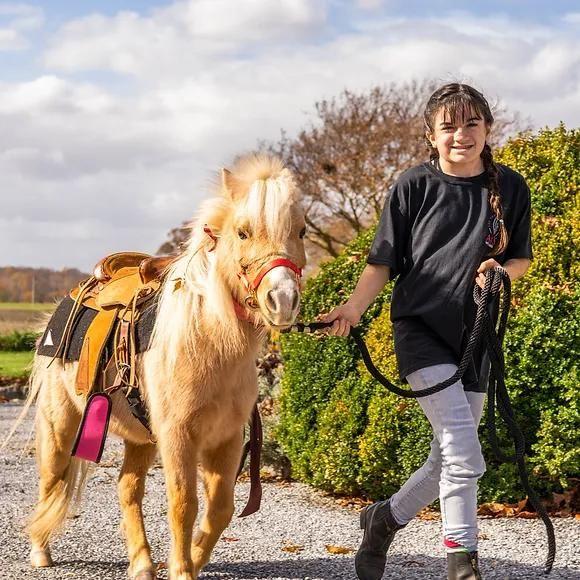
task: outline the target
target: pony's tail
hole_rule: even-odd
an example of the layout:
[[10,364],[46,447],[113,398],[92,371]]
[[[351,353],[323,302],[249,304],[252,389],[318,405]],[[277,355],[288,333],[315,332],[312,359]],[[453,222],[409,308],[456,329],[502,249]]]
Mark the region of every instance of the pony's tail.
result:
[[26,399],[23,408],[8,434],[0,446],[0,451],[3,451],[14,435],[18,428],[29,412],[31,407],[35,403],[43,383],[43,379],[44,371],[46,371],[46,359],[44,359],[38,355],[35,355],[32,365],[31,375],[28,384],[28,390]]
[[52,487],[48,495],[39,502],[27,526],[27,532],[34,542],[40,545],[47,545],[50,537],[63,529],[68,514],[76,515],[76,509],[80,502],[83,490],[88,479],[90,464],[86,461],[71,456],[70,462],[64,473],[63,477]]

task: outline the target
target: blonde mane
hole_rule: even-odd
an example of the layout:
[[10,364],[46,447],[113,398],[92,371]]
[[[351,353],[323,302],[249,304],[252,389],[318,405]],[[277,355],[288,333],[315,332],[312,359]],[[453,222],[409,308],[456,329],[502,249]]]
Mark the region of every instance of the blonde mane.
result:
[[[191,233],[184,252],[170,267],[160,297],[151,346],[164,353],[164,365],[166,369],[174,369],[180,353],[186,355],[185,360],[194,360],[202,337],[205,350],[208,342],[213,344],[221,357],[230,357],[240,353],[248,343],[235,313],[232,298],[233,287],[239,284],[234,264],[227,265],[228,241],[226,236],[233,235],[223,229],[231,216],[244,215],[253,232],[261,232],[269,240],[275,242],[287,238],[292,224],[292,206],[300,200],[291,174],[277,157],[252,155],[238,160],[218,189],[218,195],[203,202],[196,217],[189,225]],[[218,239],[216,244],[204,230],[206,224]]]

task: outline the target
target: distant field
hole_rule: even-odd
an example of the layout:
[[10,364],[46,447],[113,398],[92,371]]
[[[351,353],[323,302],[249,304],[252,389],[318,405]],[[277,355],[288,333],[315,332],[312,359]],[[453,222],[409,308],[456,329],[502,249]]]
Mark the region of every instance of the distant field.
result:
[[0,302],[0,311],[6,310],[39,311],[52,311],[55,307],[55,303],[29,303],[7,302]]
[[52,303],[48,304],[28,303],[16,303],[0,302],[0,334],[4,334],[16,331],[24,331],[37,330],[42,326],[45,319],[44,313],[53,311],[56,305]]
[[33,358],[33,352],[12,352],[0,351],[0,376],[5,377],[20,377],[28,374],[28,368]]

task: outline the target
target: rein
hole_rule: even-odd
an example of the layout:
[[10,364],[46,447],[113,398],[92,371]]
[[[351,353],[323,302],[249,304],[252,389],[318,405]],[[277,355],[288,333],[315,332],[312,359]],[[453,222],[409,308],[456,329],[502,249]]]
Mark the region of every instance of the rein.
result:
[[[473,352],[483,337],[491,363],[491,371],[489,376],[486,426],[492,450],[499,461],[516,463],[521,483],[532,505],[545,525],[548,543],[548,553],[544,573],[549,575],[555,558],[556,544],[553,525],[538,495],[530,485],[525,462],[525,440],[521,429],[517,423],[505,382],[505,362],[502,347],[509,313],[511,294],[511,282],[505,268],[497,267],[487,271],[484,289],[475,284],[473,296],[477,307],[475,323],[456,373],[447,379],[431,387],[414,391],[403,389],[395,385],[377,369],[372,360],[360,330],[355,327],[351,328],[350,335],[356,343],[366,367],[371,375],[391,392],[406,398],[420,398],[440,392],[460,380],[463,376],[471,360]],[[514,455],[507,455],[499,447],[495,414],[496,406],[514,442]],[[299,323],[281,332],[295,331],[307,333],[331,327],[333,323],[313,322],[308,324]],[[494,297],[500,293],[503,284],[503,293],[500,305],[499,323],[497,331],[488,309]]]

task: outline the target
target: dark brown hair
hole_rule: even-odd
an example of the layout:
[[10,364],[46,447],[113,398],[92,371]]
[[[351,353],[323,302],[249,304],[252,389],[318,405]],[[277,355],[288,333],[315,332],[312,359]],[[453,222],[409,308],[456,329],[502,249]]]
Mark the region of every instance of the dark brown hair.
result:
[[[494,119],[489,105],[485,97],[478,91],[469,85],[457,83],[450,83],[441,87],[432,94],[428,101],[424,111],[424,121],[425,129],[434,134],[435,120],[438,112],[443,108],[445,117],[449,117],[454,125],[475,114],[484,121],[485,125],[489,128],[493,125]],[[489,178],[488,183],[488,200],[493,213],[499,224],[499,234],[496,239],[491,255],[497,255],[504,251],[507,246],[508,238],[507,231],[503,222],[503,209],[499,181],[499,173],[498,168],[494,161],[490,145],[486,143],[481,154],[482,161]],[[430,151],[430,158],[433,162],[438,160],[439,154],[436,148],[431,145],[430,141],[426,138],[427,145]]]

